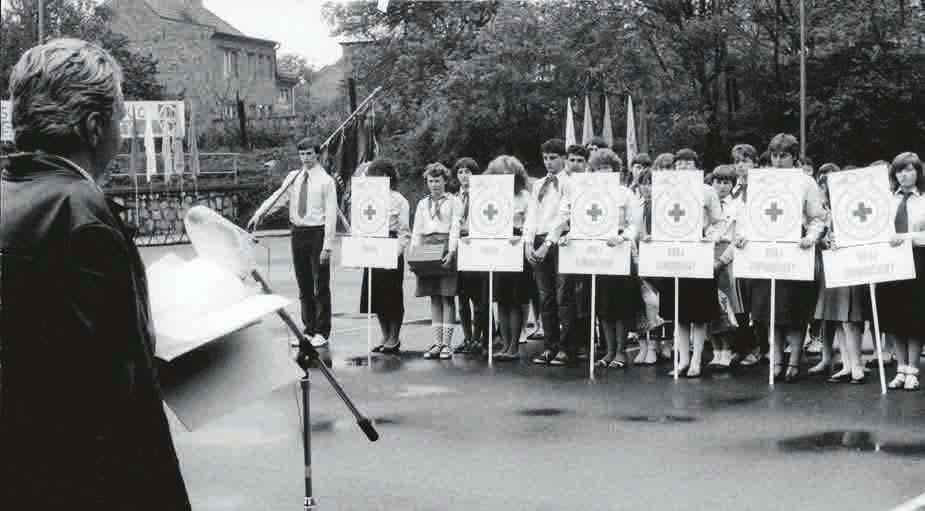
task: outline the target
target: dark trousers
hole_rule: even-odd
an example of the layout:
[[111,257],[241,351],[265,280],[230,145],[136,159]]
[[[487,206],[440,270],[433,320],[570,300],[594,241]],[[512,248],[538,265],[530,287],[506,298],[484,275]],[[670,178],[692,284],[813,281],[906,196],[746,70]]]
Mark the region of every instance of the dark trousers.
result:
[[[572,338],[572,328],[576,314],[574,288],[574,284],[569,278],[558,274],[558,246],[554,245],[549,250],[544,260],[536,264],[533,269],[535,279],[542,307],[541,319],[545,334],[545,348],[556,352],[564,351],[572,355],[576,353],[577,346]],[[534,241],[534,247],[538,248],[545,240],[545,235],[537,235]]]
[[324,240],[324,227],[293,227],[291,242],[294,269],[299,290],[299,296],[301,304],[301,314],[305,336],[312,336],[319,334],[326,338],[330,338],[331,324],[330,261],[322,265],[320,258]]

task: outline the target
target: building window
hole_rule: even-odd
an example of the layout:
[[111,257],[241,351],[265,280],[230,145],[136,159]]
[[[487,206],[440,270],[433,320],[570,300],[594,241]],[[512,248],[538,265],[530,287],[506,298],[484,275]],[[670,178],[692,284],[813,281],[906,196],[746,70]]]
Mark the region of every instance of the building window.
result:
[[263,76],[264,66],[264,57],[265,56],[257,54],[257,62],[256,75],[258,78],[262,76]]
[[229,102],[224,105],[222,115],[223,119],[235,119],[237,116],[237,111],[236,106],[233,102]]
[[239,52],[234,50],[224,50],[224,58],[223,73],[225,78],[238,77],[240,72],[239,65]]
[[250,77],[255,78],[257,74],[257,70],[256,55],[253,53],[248,53],[247,66],[247,73]]

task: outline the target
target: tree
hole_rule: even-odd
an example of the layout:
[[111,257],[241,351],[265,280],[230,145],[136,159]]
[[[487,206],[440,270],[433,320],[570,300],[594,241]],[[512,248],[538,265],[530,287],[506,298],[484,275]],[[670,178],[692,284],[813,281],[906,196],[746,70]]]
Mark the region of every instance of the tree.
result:
[[[126,98],[136,100],[156,100],[163,98],[163,90],[156,80],[157,61],[148,55],[132,51],[129,47],[127,36],[110,31],[111,10],[103,6],[97,6],[95,0],[46,0],[45,5],[45,35],[47,39],[62,37],[74,37],[95,43],[110,52],[123,68],[123,91]],[[38,43],[37,4],[34,0],[9,0],[0,20],[0,30],[4,35],[0,44],[0,89],[8,91],[10,70],[25,51]]]

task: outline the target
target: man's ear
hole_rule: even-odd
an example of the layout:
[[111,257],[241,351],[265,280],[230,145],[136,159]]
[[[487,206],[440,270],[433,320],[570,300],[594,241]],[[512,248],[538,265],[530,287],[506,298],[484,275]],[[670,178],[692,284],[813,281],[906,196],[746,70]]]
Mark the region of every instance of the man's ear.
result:
[[86,118],[83,123],[83,134],[90,147],[95,149],[100,143],[104,135],[104,131],[105,127],[102,115],[98,112],[91,112]]

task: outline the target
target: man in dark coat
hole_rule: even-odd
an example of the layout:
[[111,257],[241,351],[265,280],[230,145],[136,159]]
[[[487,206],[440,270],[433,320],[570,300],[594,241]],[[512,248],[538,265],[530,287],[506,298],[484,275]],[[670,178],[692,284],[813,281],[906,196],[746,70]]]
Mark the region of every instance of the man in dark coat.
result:
[[173,511],[191,509],[155,376],[154,348],[144,268],[136,248],[119,217],[110,210],[99,185],[120,143],[119,122],[124,114],[120,67],[107,52],[82,40],[58,39],[26,51],[11,73],[12,121],[17,149],[0,181],[0,510],[84,509]]

